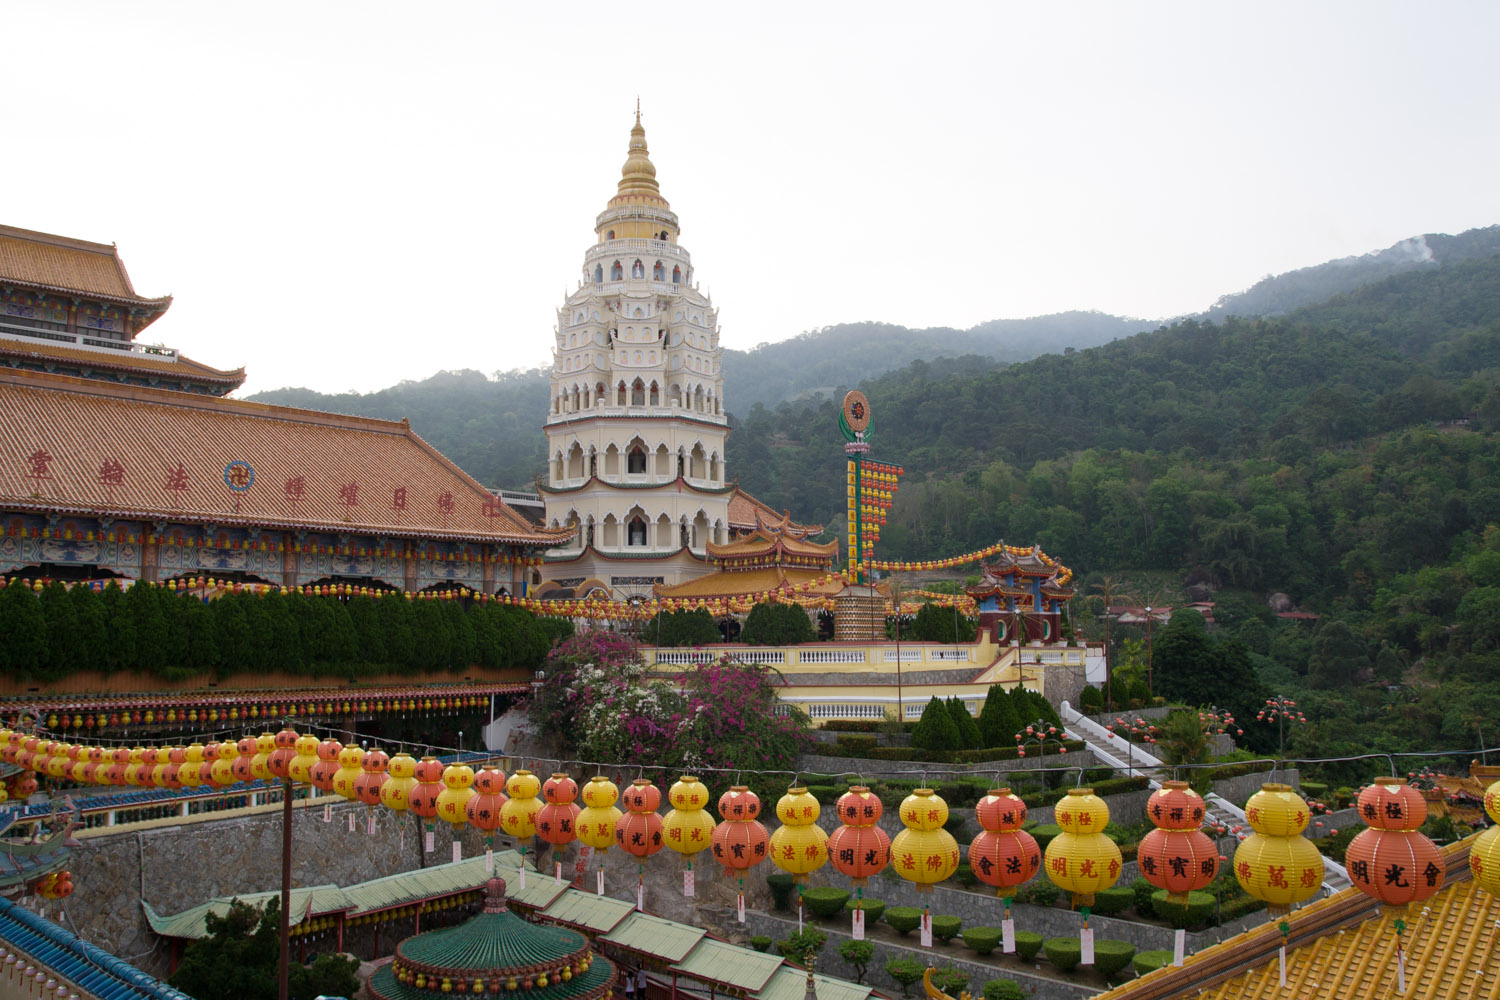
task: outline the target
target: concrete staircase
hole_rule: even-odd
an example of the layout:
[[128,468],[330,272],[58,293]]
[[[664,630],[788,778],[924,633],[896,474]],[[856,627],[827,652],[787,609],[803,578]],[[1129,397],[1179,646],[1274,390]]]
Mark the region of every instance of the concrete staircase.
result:
[[[1171,767],[1073,708],[1065,700],[1060,707],[1059,714],[1069,735],[1082,740],[1102,763],[1118,771],[1144,773],[1152,789],[1161,788],[1161,781],[1170,779]],[[1241,807],[1211,791],[1205,798],[1207,813],[1204,825],[1208,832],[1223,831],[1219,836],[1235,836],[1231,832],[1236,826],[1247,826],[1246,815]],[[1353,886],[1343,865],[1325,856],[1323,886],[1326,894],[1332,894]]]

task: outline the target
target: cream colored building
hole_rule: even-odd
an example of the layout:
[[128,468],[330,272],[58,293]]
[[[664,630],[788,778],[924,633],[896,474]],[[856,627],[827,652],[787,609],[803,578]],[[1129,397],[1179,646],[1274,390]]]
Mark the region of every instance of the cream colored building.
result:
[[596,241],[585,253],[580,284],[558,311],[549,410],[545,424],[550,468],[543,492],[547,526],[576,526],[575,541],[550,553],[541,577],[555,585],[586,590],[601,584],[618,599],[649,594],[653,583],[676,583],[703,575],[713,568],[704,559],[708,543],[729,541],[731,495],[725,467],[726,420],[717,311],[697,286],[691,257],[679,241],[679,219],[661,194],[638,111],[618,189],[596,220]]

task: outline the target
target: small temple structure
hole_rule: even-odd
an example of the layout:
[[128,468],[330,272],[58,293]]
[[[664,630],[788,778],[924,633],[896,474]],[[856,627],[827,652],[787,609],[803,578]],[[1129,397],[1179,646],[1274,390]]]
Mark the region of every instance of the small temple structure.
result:
[[400,944],[392,961],[372,975],[367,992],[376,1000],[421,1000],[437,993],[464,992],[487,996],[513,994],[535,1000],[602,1000],[611,996],[616,970],[613,962],[591,949],[589,939],[580,932],[562,927],[529,923],[508,910],[505,881],[498,877],[488,880],[483,911],[461,925],[411,936]]
[[757,510],[754,529],[742,536],[721,544],[709,543],[706,552],[715,570],[711,574],[674,585],[656,587],[657,597],[669,600],[740,600],[771,591],[791,589],[813,596],[832,597],[845,589],[843,578],[829,577],[840,548],[838,542],[818,543],[808,537],[820,531],[819,527],[798,525],[791,521],[789,511],[770,519]]
[[521,595],[544,550],[572,537],[570,531],[537,528],[400,423],[222,398],[244,381],[244,369],[224,372],[193,362],[168,348],[142,347],[135,339],[171,305],[171,297],[147,298],[135,293],[116,247],[0,226],[0,484],[0,575],[69,580],[112,578],[150,582],[201,579],[291,587],[337,584],[409,591],[463,587],[482,593]]
[[998,559],[984,565],[979,583],[966,587],[966,592],[976,602],[981,630],[990,633],[994,642],[1054,642],[1062,640],[1062,609],[1075,592],[1070,586],[1072,571],[1045,554],[1037,545],[1027,548],[1004,546]]

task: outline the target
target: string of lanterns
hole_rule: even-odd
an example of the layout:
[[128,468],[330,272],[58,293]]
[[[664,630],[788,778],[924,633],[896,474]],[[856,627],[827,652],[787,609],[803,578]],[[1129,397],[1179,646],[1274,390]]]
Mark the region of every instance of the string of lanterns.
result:
[[[0,759],[23,768],[34,791],[37,775],[84,784],[170,788],[226,788],[240,782],[284,778],[367,805],[373,831],[375,807],[418,816],[426,827],[425,850],[433,851],[433,829],[439,820],[458,831],[468,824],[485,833],[487,852],[498,829],[524,843],[536,836],[557,847],[578,840],[599,852],[597,892],[604,892],[604,857],[613,845],[638,861],[637,901],[644,903],[644,864],[665,846],[685,859],[684,895],[694,894],[692,859],[706,849],[740,885],[743,920],[743,876],[766,858],[800,884],[829,862],[858,889],[888,866],[922,892],[956,874],[962,851],[945,828],[950,808],[935,790],[918,787],[900,805],[901,832],[891,839],[878,826],[884,807],[866,785],[852,785],[833,807],[840,824],[831,835],[818,825],[821,805],[805,786],[793,783],[774,808],[781,825],[770,836],[759,821],[761,799],[745,785],[734,785],[718,799],[719,823],[708,812],[709,790],[696,776],[684,774],[668,790],[669,812],[660,815],[661,789],[646,777],[635,778],[622,796],[608,776],[595,775],[582,787],[562,771],[543,782],[529,771],[482,768],[343,744],[286,727],[277,732],[175,747],[109,748],[62,743],[16,729],[0,729]],[[1119,848],[1103,831],[1109,820],[1108,805],[1089,788],[1070,788],[1053,810],[1060,831],[1043,851],[1025,830],[1026,805],[1007,788],[996,787],[974,806],[980,831],[966,847],[975,877],[998,890],[1010,921],[1009,898],[1040,871],[1070,896],[1083,915],[1082,940],[1091,943],[1087,912],[1096,894],[1115,885],[1123,867]],[[1368,827],[1348,845],[1347,864],[1352,884],[1390,908],[1423,901],[1443,886],[1441,853],[1418,829],[1427,816],[1425,800],[1402,778],[1380,778],[1359,793],[1358,810]],[[1235,850],[1232,873],[1248,894],[1269,903],[1273,920],[1316,893],[1322,885],[1324,858],[1305,835],[1312,814],[1307,802],[1287,785],[1267,783],[1247,801],[1245,815],[1253,831]],[[1223,857],[1203,829],[1205,802],[1183,781],[1167,781],[1146,803],[1154,827],[1137,848],[1141,876],[1180,903],[1215,880]],[[1481,889],[1500,896],[1500,825],[1483,832],[1471,848],[1470,866]],[[1499,780],[1485,794],[1485,810],[1500,824]],[[71,891],[71,879],[60,875],[46,884],[59,898]],[[862,905],[856,904],[853,920],[862,932]]]

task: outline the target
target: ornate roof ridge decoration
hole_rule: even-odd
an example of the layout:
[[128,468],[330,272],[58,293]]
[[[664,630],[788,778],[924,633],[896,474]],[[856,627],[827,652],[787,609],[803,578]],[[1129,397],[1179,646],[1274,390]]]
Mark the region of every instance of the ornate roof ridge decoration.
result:
[[664,483],[613,483],[594,474],[577,486],[563,487],[554,487],[546,484],[539,479],[534,480],[540,492],[555,496],[575,493],[597,484],[614,490],[650,490],[659,489],[676,484],[690,492],[707,495],[721,495],[732,492],[737,488],[729,484],[723,487],[706,487],[693,484],[684,477],[680,476]]
[[51,342],[26,339],[7,333],[0,333],[0,355],[58,361],[80,368],[104,368],[135,373],[149,372],[168,377],[175,376],[185,381],[208,381],[221,382],[233,388],[242,384],[247,376],[244,366],[231,370],[219,370],[178,353],[176,362],[155,359],[149,355],[123,351],[111,352],[78,349]]
[[1045,554],[1037,544],[1025,549],[1002,545],[1000,555],[995,561],[982,564],[980,582],[964,589],[969,596],[978,598],[995,594],[1011,597],[1028,597],[1033,594],[1030,585],[1020,580],[1013,582],[1012,578],[1042,578],[1038,584],[1043,595],[1066,600],[1074,596],[1075,590],[1067,585],[1073,576],[1071,570]]
[[[763,513],[776,514],[774,508],[751,495],[740,486],[736,477],[732,484],[734,493],[731,498],[730,517],[731,526],[744,526],[753,527],[758,524]],[[750,507],[750,517],[743,520],[735,520],[734,505],[737,499]],[[809,534],[821,534],[825,526],[820,524],[814,525],[806,525],[796,524],[796,528],[803,529]]]

